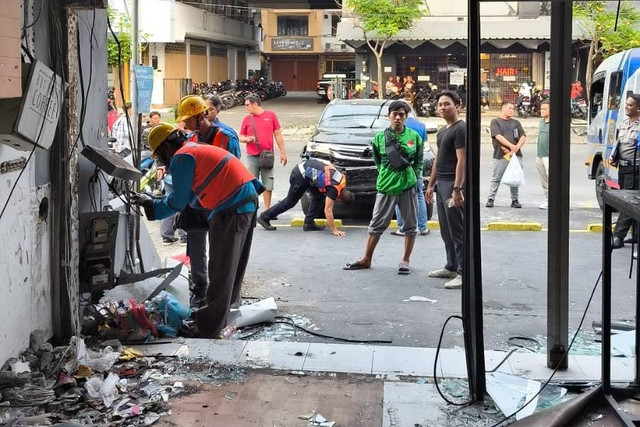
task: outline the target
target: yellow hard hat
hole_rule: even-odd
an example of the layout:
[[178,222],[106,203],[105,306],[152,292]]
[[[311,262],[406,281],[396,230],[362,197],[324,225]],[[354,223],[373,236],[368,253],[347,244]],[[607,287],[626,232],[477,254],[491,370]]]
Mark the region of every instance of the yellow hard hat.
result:
[[189,95],[182,98],[179,104],[178,109],[178,116],[176,121],[180,122],[204,112],[207,111],[208,108],[203,98],[197,95]]
[[155,151],[159,145],[163,142],[174,132],[178,130],[174,125],[164,122],[155,126],[149,131],[148,138],[148,144],[151,150],[151,151]]

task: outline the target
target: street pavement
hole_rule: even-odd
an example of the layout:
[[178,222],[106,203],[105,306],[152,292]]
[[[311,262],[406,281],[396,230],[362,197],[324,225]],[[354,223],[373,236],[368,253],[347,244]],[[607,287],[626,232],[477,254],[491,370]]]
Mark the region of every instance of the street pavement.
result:
[[[288,227],[290,219],[303,216],[299,205],[273,222],[279,229],[271,233],[257,227],[243,291],[245,297],[277,297],[281,314],[296,315],[307,319],[322,333],[363,340],[392,339],[393,345],[435,347],[442,324],[448,315],[460,313],[460,290],[445,290],[443,280],[427,278],[427,272],[444,266],[444,247],[438,231],[418,238],[412,261],[413,274],[401,277],[396,273],[404,239],[385,234],[378,247],[372,269],[363,271],[343,271],[341,266],[362,256],[366,237],[366,218],[345,219],[347,236],[339,239],[326,232],[305,233],[300,227]],[[546,290],[547,232],[506,232],[484,231],[482,235],[482,254],[486,349],[503,349],[508,347],[507,338],[513,335],[542,336],[546,334]],[[601,262],[601,234],[582,232],[589,223],[602,223],[594,192],[594,182],[587,179],[584,164],[588,151],[584,138],[574,134],[571,143],[571,169],[570,228],[575,231],[570,234],[570,328],[576,327],[598,274]],[[511,209],[508,188],[501,187],[493,209],[484,208],[491,174],[491,146],[483,137],[480,192],[482,200],[481,219],[483,226],[493,221],[515,221],[538,222],[546,228],[548,211],[536,208],[543,198],[535,167],[535,136],[539,118],[522,120],[525,129],[532,139],[524,148],[526,184],[521,190],[522,209]],[[264,108],[276,111],[282,124],[289,163],[286,167],[276,165],[274,202],[284,197],[288,188],[288,176],[324,107],[309,96],[292,96],[264,102]],[[635,307],[628,295],[633,294],[634,282],[627,279],[631,250],[627,247],[614,253],[614,265],[620,270],[614,277],[614,304],[616,320],[633,319]],[[159,245],[159,223],[147,223],[162,257],[184,252],[184,247]],[[237,128],[245,114],[243,106],[221,112],[221,120]],[[451,325],[443,345],[449,348],[463,345],[461,325]],[[591,330],[591,322],[599,317],[602,302],[597,291],[584,326]],[[405,302],[412,296],[423,296],[438,302]],[[483,113],[483,126],[487,126],[494,112]],[[297,340],[315,340],[307,336],[297,336]],[[430,135],[430,142],[435,145],[435,138]]]

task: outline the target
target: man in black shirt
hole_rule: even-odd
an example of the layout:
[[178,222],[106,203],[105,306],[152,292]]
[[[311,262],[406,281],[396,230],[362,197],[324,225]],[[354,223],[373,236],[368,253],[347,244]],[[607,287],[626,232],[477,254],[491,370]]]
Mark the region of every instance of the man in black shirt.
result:
[[[509,162],[511,155],[516,155],[522,166],[522,154],[521,149],[526,141],[526,135],[519,121],[512,118],[514,114],[514,106],[512,102],[504,101],[501,108],[501,115],[491,121],[490,128],[494,150],[493,157],[493,172],[490,187],[490,193],[485,207],[493,208],[494,204],[494,200],[503,175]],[[512,201],[511,208],[521,208],[518,198],[518,187],[510,187]]]
[[430,180],[426,192],[426,196],[429,203],[433,203],[434,187],[437,194],[437,209],[441,232],[441,236],[445,245],[447,262],[444,268],[429,272],[429,277],[444,278],[452,279],[445,284],[446,289],[457,289],[462,287],[464,224],[463,208],[464,198],[463,187],[465,180],[466,138],[466,123],[459,118],[459,110],[461,106],[461,99],[455,92],[443,91],[438,96],[438,112],[447,122],[445,127],[440,129],[437,135],[437,144],[438,150],[437,157],[432,166]]

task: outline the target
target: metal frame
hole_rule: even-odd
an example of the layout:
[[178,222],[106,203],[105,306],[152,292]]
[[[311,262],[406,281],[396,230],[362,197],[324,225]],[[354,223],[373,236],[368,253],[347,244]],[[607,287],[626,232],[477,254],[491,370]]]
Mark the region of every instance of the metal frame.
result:
[[[570,140],[570,76],[562,71],[571,69],[571,57],[565,53],[571,50],[573,0],[552,0],[551,31],[551,89],[554,96],[550,115],[555,118],[550,124],[550,159],[548,257],[548,328],[547,332],[548,366],[567,370],[568,358],[564,356],[568,341],[568,305],[569,193],[570,147],[565,142]],[[479,183],[480,169],[480,63],[480,0],[468,0],[468,46],[467,139],[471,142],[467,146],[467,167],[465,215],[465,259],[462,295],[462,308],[465,348],[471,398],[475,401],[483,400],[486,388],[484,356],[481,248]],[[499,0],[484,0],[488,2]]]

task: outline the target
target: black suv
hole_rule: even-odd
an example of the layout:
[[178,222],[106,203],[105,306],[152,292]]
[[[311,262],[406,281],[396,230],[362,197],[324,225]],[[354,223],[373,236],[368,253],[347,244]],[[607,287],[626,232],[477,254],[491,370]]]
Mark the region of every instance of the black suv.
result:
[[[336,99],[329,103],[322,114],[314,134],[304,148],[301,156],[309,156],[322,159],[330,160],[336,168],[347,174],[347,188],[354,193],[356,203],[372,206],[375,200],[377,171],[372,155],[371,142],[376,134],[390,126],[387,115],[388,107],[392,100],[365,99],[349,100]],[[424,157],[423,179],[426,187],[429,179],[434,156],[429,144],[425,144]],[[306,212],[308,201],[306,194],[302,201],[302,209]],[[432,133],[437,131],[437,127],[433,125],[427,125],[427,132]],[[428,204],[428,218],[432,217],[433,207]],[[415,118],[413,111],[409,115]]]

